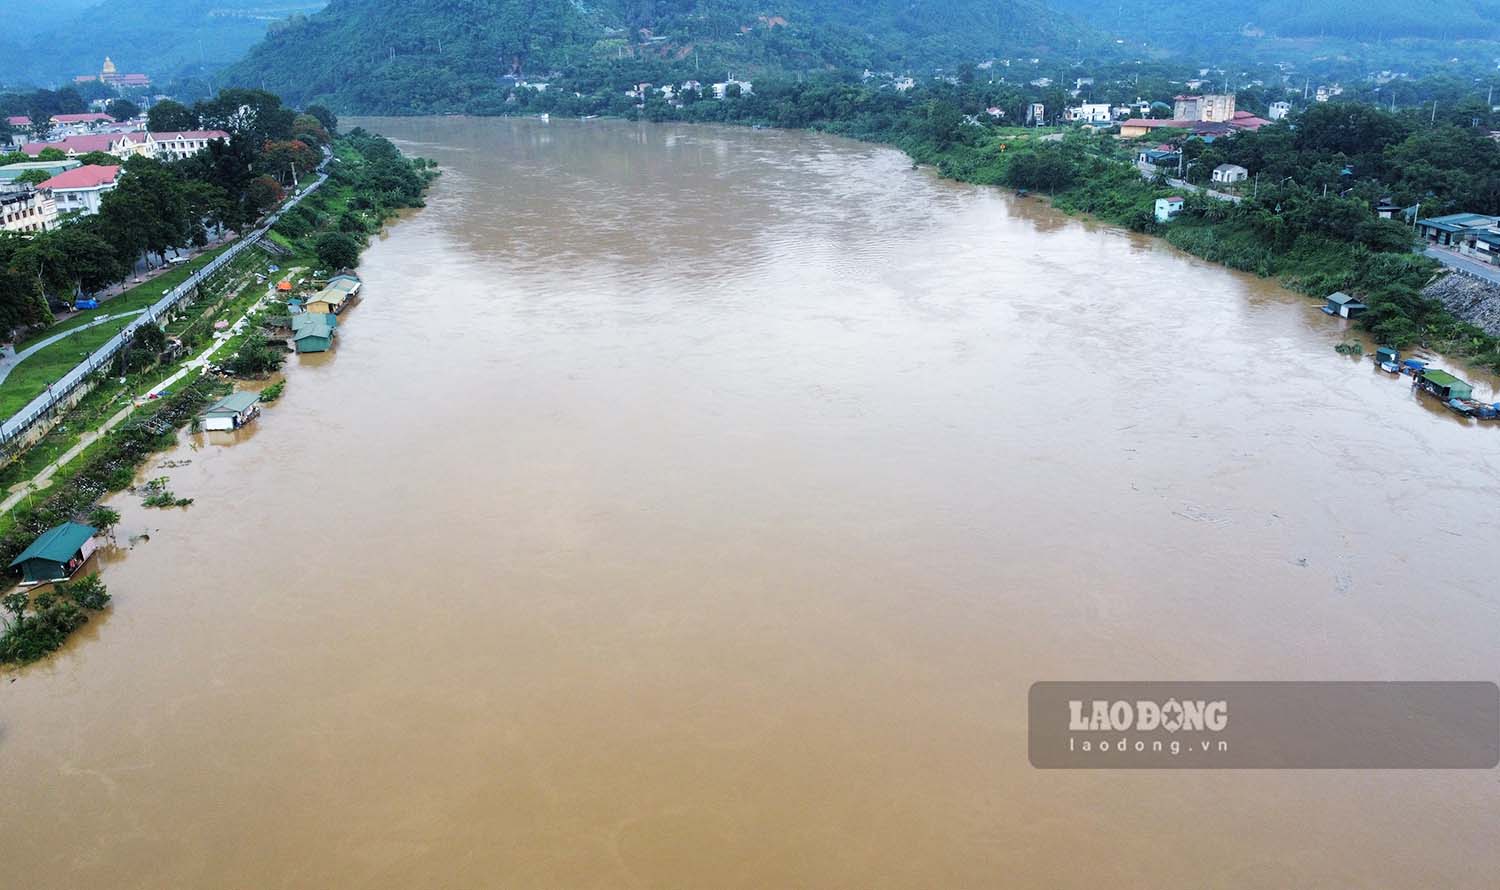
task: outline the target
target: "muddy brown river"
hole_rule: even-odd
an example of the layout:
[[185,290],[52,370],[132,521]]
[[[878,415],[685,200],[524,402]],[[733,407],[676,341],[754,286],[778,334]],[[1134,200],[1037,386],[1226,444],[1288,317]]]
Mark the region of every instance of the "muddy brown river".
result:
[[345,314],[335,352],[291,361],[286,395],[241,435],[186,436],[161,470],[190,509],[151,512],[122,495],[121,547],[101,567],[116,601],[55,658],[0,678],[0,884],[38,888],[473,888],[1494,887],[1500,775],[1493,771],[1042,771],[1027,764],[1026,699],[1031,682],[1068,679],[1488,680],[1497,678],[1500,427],[1468,424],[1334,345],[1351,335],[1309,300],[1116,229],[1064,217],[1039,202],[939,180],[892,150],[813,134],[592,122],[444,118],[362,121],[444,166],[427,207],[400,221],[364,255],[365,299]]

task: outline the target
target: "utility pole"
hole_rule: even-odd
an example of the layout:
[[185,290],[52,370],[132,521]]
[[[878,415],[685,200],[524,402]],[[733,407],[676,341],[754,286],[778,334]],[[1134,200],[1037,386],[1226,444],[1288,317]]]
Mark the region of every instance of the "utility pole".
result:
[[1435,120],[1438,103],[1437,100],[1434,100],[1432,114],[1431,118],[1431,122],[1435,125]]

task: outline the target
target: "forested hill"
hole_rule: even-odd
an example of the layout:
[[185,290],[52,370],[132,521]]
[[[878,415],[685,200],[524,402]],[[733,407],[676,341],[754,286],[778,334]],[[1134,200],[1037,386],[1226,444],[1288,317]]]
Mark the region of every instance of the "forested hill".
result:
[[1210,4],[1189,0],[1051,0],[1054,6],[1104,30],[1129,33],[1143,23],[1147,41],[1165,44],[1179,37],[1200,43],[1226,37],[1261,36],[1293,38],[1334,38],[1367,41],[1407,38],[1492,40],[1500,38],[1500,0],[1468,0],[1458,3],[1399,0],[1223,0]]
[[464,111],[496,100],[501,76],[514,75],[536,80],[560,70],[608,69],[628,80],[629,72],[668,64],[702,71],[704,79],[770,70],[891,69],[953,65],[1004,52],[1073,50],[1100,38],[1037,0],[777,0],[600,0],[585,4],[564,0],[332,0],[322,13],[273,29],[265,41],[225,74],[230,82],[264,87],[299,103],[317,99],[343,110],[374,112]]
[[69,81],[76,75],[98,72],[105,56],[111,56],[121,72],[147,73],[159,84],[187,70],[215,69],[237,58],[265,35],[268,25],[293,14],[311,12],[321,7],[324,0],[0,0],[0,83],[44,85]]

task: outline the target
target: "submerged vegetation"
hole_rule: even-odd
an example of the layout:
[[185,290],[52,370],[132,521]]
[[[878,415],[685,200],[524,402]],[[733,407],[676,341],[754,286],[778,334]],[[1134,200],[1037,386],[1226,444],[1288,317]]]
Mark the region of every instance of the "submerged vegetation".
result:
[[74,581],[52,585],[50,589],[35,593],[28,591],[14,591],[0,599],[4,612],[4,631],[0,635],[0,664],[26,664],[36,661],[57,650],[65,643],[69,635],[86,623],[90,612],[98,612],[108,605],[110,598],[106,587],[96,573]]

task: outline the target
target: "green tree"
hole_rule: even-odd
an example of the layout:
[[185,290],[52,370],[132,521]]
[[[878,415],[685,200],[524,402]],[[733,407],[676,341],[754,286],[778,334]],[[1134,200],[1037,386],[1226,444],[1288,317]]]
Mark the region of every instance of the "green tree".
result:
[[320,262],[329,271],[341,269],[352,268],[357,264],[361,248],[360,242],[350,235],[342,232],[329,232],[320,236],[316,243],[316,252]]
[[199,120],[193,110],[178,102],[171,100],[162,100],[151,106],[147,114],[147,128],[153,132],[165,132],[191,130],[198,128]]
[[338,127],[338,118],[327,106],[320,104],[313,104],[306,107],[306,113],[319,121],[328,134],[336,134]]
[[140,112],[140,107],[128,99],[120,98],[109,102],[106,107],[106,112],[117,121],[125,121],[136,117]]

